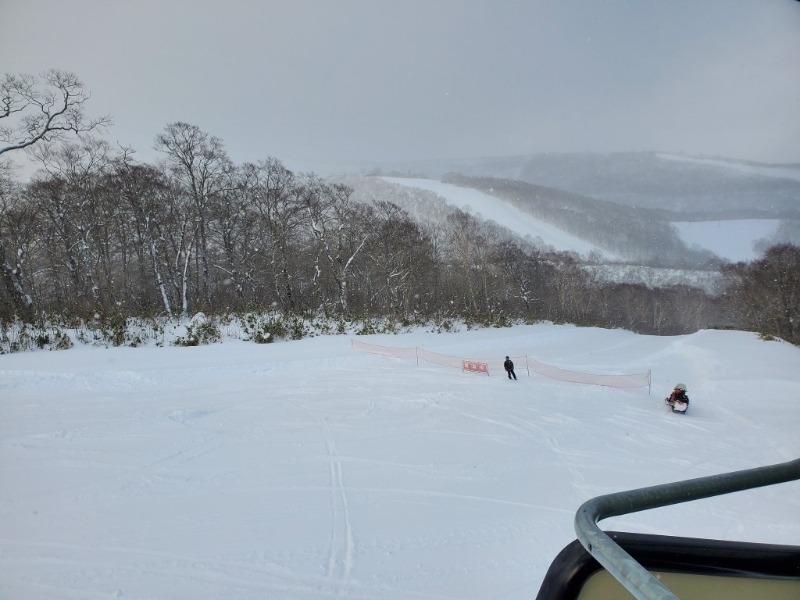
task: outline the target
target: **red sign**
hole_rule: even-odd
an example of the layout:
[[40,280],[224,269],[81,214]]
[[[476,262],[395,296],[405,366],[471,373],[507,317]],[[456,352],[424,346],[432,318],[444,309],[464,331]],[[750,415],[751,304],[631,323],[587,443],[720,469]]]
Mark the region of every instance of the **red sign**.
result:
[[464,370],[481,373],[486,373],[488,376],[488,364],[484,363],[464,360],[462,362],[462,369]]

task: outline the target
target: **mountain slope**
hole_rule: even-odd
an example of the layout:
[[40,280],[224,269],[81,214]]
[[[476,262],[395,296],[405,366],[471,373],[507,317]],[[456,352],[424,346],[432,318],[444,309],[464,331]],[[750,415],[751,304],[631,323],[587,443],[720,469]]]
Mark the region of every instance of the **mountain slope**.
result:
[[712,253],[696,249],[688,249],[680,239],[677,232],[661,214],[652,210],[632,208],[605,200],[600,200],[565,191],[518,181],[448,174],[443,181],[466,187],[478,189],[496,196],[548,223],[636,263],[653,266],[702,268],[713,265],[717,258]]
[[[603,248],[536,217],[529,212],[517,207],[513,204],[494,195],[480,190],[427,179],[399,178],[383,178],[387,182],[407,187],[429,191],[446,200],[448,205],[457,207],[481,219],[495,222],[523,238],[527,238],[537,246],[563,252],[574,252],[585,256],[592,252],[604,252]],[[606,249],[606,253],[609,258],[621,258],[609,253]]]
[[631,152],[627,153],[549,153],[521,156],[445,161],[421,161],[385,167],[402,172],[425,173],[427,177],[438,178],[450,171],[470,176],[517,180],[635,207],[684,213],[683,220],[733,218],[800,218],[800,165],[769,165],[757,163],[744,163],[723,159],[709,159],[652,152]]

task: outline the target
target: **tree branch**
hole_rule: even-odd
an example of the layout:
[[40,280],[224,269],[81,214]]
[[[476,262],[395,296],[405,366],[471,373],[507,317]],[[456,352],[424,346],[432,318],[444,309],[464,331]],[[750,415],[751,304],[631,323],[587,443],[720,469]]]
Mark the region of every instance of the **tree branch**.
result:
[[97,129],[102,129],[112,124],[112,119],[107,115],[93,119],[87,118],[82,107],[92,97],[84,88],[84,84],[71,72],[52,69],[36,77],[26,74],[6,75],[0,84],[0,119],[10,119],[9,124],[0,127],[0,149],[0,155],[11,151],[25,149],[43,141],[49,142],[61,139],[68,133],[79,134]]

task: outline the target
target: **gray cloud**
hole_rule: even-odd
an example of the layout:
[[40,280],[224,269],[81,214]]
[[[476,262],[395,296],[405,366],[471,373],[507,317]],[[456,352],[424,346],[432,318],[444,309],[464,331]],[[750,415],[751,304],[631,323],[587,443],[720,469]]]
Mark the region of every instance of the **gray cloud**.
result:
[[674,0],[666,3],[635,0],[462,1],[370,0],[266,2],[51,0],[3,0],[0,22],[0,72],[37,72],[53,67],[75,71],[92,91],[91,110],[113,114],[116,124],[107,137],[133,146],[144,160],[153,158],[152,141],[168,122],[186,120],[223,139],[233,158],[240,161],[275,156],[287,161],[372,161],[500,155],[545,151],[616,151],[654,149],[776,162],[800,162],[800,3],[789,0]]

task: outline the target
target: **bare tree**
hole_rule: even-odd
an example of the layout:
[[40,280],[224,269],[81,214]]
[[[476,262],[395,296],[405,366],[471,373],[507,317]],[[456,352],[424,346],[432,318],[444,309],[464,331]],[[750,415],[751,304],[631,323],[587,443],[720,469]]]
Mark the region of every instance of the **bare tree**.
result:
[[[372,209],[366,205],[357,205],[350,200],[351,188],[341,184],[329,185],[314,177],[310,177],[306,185],[304,199],[311,234],[317,243],[319,252],[327,259],[328,269],[336,284],[338,295],[338,302],[344,315],[349,313],[348,296],[348,287],[350,279],[350,268],[369,236],[364,226],[365,218],[364,213]],[[322,273],[321,265],[318,259],[315,267],[316,273]]]
[[208,229],[219,246],[218,251],[219,255],[213,266],[224,273],[223,282],[224,287],[235,291],[235,301],[241,303],[245,297],[245,289],[243,271],[254,253],[253,247],[256,239],[252,208],[248,206],[245,195],[241,193],[241,186],[238,181],[235,186],[223,190],[212,204],[211,217]]
[[777,335],[793,343],[800,343],[800,329],[797,324],[800,320],[800,247],[789,244],[779,244],[767,250],[762,259],[749,263],[738,263],[727,268],[725,272],[727,283],[728,310],[735,315],[738,322],[748,328],[765,333]]
[[10,151],[28,148],[40,142],[51,142],[61,140],[68,134],[80,134],[111,125],[111,117],[88,118],[84,111],[84,106],[91,96],[84,88],[84,83],[72,72],[51,69],[37,77],[29,74],[6,74],[0,85],[0,155]]
[[479,313],[478,296],[480,281],[477,277],[478,265],[481,261],[481,256],[485,241],[481,231],[480,225],[476,219],[466,212],[458,210],[447,216],[446,227],[447,242],[455,269],[462,286],[462,295],[464,303],[463,310]]
[[506,284],[506,294],[508,298],[518,303],[526,315],[540,317],[543,313],[535,311],[544,298],[543,289],[547,284],[542,261],[538,258],[538,253],[533,255],[526,252],[516,244],[511,242],[501,242],[495,250],[495,261],[502,270]]
[[586,323],[588,314],[592,304],[593,294],[592,288],[588,283],[588,279],[577,258],[567,253],[563,253],[555,256],[557,261],[554,271],[554,275],[550,283],[556,296],[556,307],[558,318],[572,322]]
[[177,189],[175,185],[167,185],[165,204],[167,226],[162,234],[172,254],[172,263],[164,263],[168,269],[171,285],[180,298],[181,306],[181,317],[187,317],[189,313],[189,290],[190,266],[196,250],[195,243],[197,236],[197,226],[190,207],[191,201],[182,190]]
[[16,314],[27,321],[33,320],[33,301],[26,275],[25,265],[30,246],[35,242],[37,217],[36,212],[23,201],[20,187],[13,182],[7,172],[4,164],[0,163],[0,267],[6,293]]
[[[37,77],[29,74],[6,74],[0,82],[0,155],[16,150],[25,150],[41,142],[45,143],[62,140],[69,134],[80,134],[108,126],[113,122],[108,115],[93,119],[85,116],[84,105],[90,97],[83,84],[74,73],[51,69]],[[10,245],[8,234],[0,232],[0,249],[3,277],[15,305],[21,316],[30,321],[33,317],[33,302],[25,288],[23,266],[25,250],[21,247],[16,248],[16,260],[10,260],[7,253]],[[7,204],[4,209],[5,216],[28,214],[29,210],[18,205],[9,213]],[[8,200],[8,195],[4,194],[4,202]]]
[[286,310],[294,311],[296,307],[292,258],[296,252],[294,246],[306,213],[304,204],[305,186],[302,178],[298,178],[278,160],[272,158],[253,164],[245,164],[242,169],[243,174],[241,188],[248,204],[257,214],[259,222],[264,228],[260,251],[268,256],[272,270],[272,282],[276,296]]
[[415,288],[420,276],[432,270],[432,263],[430,259],[432,242],[417,224],[409,217],[408,213],[392,202],[375,200],[373,203],[375,208],[371,234],[363,251],[366,258],[365,263],[371,266],[366,278],[370,287],[374,289],[371,295],[370,302],[377,299],[379,308],[390,311],[395,316],[408,316],[413,304]]
[[231,189],[234,185],[232,178],[233,166],[225,151],[221,140],[202,131],[196,126],[181,122],[176,122],[167,126],[164,133],[156,137],[156,148],[166,155],[168,169],[193,202],[196,230],[198,234],[197,250],[199,254],[202,274],[202,296],[207,305],[211,305],[211,291],[208,230],[208,222],[211,217],[212,205],[227,190]]
[[114,295],[110,284],[113,278],[111,270],[112,254],[111,224],[116,205],[107,195],[100,194],[103,177],[109,173],[115,153],[106,141],[87,137],[82,139],[80,144],[64,142],[54,146],[42,146],[35,151],[45,169],[30,186],[29,193],[43,219],[53,266],[59,272],[61,264],[66,267],[73,293],[72,298],[80,301],[71,308],[79,310],[109,310]]
[[159,230],[165,226],[168,203],[168,192],[166,183],[158,170],[151,166],[135,164],[126,156],[117,162],[114,175],[115,191],[126,208],[134,223],[138,245],[149,257],[153,285],[157,289],[167,315],[172,315],[173,311],[163,271],[165,262],[162,237]]

